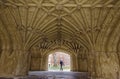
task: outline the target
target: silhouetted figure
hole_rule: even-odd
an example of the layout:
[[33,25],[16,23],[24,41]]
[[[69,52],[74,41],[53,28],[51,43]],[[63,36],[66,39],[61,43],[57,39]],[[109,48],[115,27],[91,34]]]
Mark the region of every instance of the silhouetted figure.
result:
[[62,60],[60,60],[60,70],[64,71],[63,70],[63,67],[62,69],[63,64],[64,64]]

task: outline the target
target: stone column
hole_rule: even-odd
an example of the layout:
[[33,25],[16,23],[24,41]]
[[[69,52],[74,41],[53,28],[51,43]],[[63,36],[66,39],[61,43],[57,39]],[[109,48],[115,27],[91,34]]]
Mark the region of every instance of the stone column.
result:
[[74,68],[73,63],[73,59],[71,54],[70,59],[71,61],[70,64],[71,69],[70,67],[71,70],[69,71],[73,71],[73,66]]
[[119,75],[118,76],[119,72],[119,61],[116,53],[114,52],[95,52],[93,57],[95,57],[91,59],[94,59],[92,63],[90,64],[92,64],[92,68],[91,72],[92,74],[91,75],[91,79],[95,79],[93,78],[98,79],[117,79]]
[[16,69],[16,64],[17,60],[16,57],[17,59],[15,52],[16,51],[12,51],[10,55],[10,49],[2,49],[2,51],[0,61],[0,76],[9,77],[10,76],[14,76],[15,70],[16,70],[15,67]]
[[29,63],[29,54],[28,50],[20,50],[20,52],[18,54],[17,58],[18,60],[16,64],[17,64],[16,71],[15,75],[18,76],[23,76],[27,75],[29,70],[28,71]]
[[73,61],[72,62],[73,66],[72,64],[72,70],[70,71],[78,71],[78,61],[77,63],[78,59],[77,61],[77,56],[74,56],[73,54],[72,59]]
[[48,56],[44,56],[43,63],[44,61],[43,66],[44,64],[44,70],[48,70]]
[[80,56],[79,54],[77,58],[78,62],[78,71],[83,72],[87,72],[88,71],[87,68],[87,60],[83,54],[80,54]]
[[[92,51],[88,53],[87,60],[88,67],[86,68],[88,68],[89,76],[92,77],[94,76],[95,72],[95,68],[94,59],[95,61],[94,51]],[[91,77],[91,79],[92,79],[92,78]]]
[[[0,76],[6,76],[4,77],[8,76],[6,77],[15,76],[19,76],[17,75],[23,76],[28,74],[28,58],[29,54],[27,50],[15,49],[11,50],[13,49],[6,49],[2,50],[2,55],[0,61]],[[9,51],[12,50],[11,52]]]
[[40,71],[43,71],[44,70],[43,66],[44,68],[43,64],[44,60],[43,62],[43,57],[40,57]]

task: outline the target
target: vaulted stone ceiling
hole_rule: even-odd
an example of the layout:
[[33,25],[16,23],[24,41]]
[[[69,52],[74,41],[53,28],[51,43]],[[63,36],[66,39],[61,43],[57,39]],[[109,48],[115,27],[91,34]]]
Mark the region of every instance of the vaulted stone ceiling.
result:
[[[79,58],[78,53],[79,55],[81,51],[87,51],[87,62],[89,66],[88,68],[88,72],[92,73],[92,75],[99,76],[99,75],[106,76],[106,78],[104,79],[116,79],[116,72],[119,72],[120,52],[120,33],[119,35],[120,27],[120,0],[0,0],[0,75],[2,74],[1,73],[18,75],[22,75],[26,74],[28,65],[28,57],[29,52],[33,52],[33,50],[39,49],[40,53],[40,54],[44,54],[44,55],[53,50],[60,49],[62,49],[76,55],[77,56],[73,59],[80,60],[80,59],[75,59],[78,57]],[[80,63],[76,61],[74,64],[76,69],[72,69],[75,70],[79,70],[79,66],[82,66],[75,63]],[[108,74],[112,74],[112,76],[110,75]],[[38,55],[37,53],[36,56]]]
[[[59,44],[65,41],[66,41],[74,43],[74,42],[79,44],[87,49],[94,49],[95,46],[98,50],[104,50],[104,47],[107,47],[106,50],[109,50],[107,45],[111,46],[118,42],[119,35],[117,35],[120,25],[119,21],[120,17],[120,1],[118,0],[103,0],[105,1],[97,0],[2,0],[0,1],[1,5],[0,16],[1,23],[4,27],[1,27],[1,31],[5,32],[5,31],[9,32],[7,36],[9,35],[9,37],[1,37],[5,40],[4,41],[9,38],[11,38],[11,42],[9,41],[10,44],[14,39],[14,42],[18,42],[15,44],[23,44],[22,46],[26,47],[24,48],[29,48],[37,44],[42,40],[47,41],[55,42],[56,40]],[[13,49],[17,46],[13,44]]]

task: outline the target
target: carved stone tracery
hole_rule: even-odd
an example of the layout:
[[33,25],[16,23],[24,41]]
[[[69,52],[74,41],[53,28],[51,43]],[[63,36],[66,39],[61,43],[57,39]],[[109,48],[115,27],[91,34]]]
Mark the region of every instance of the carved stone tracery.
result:
[[[30,57],[31,51],[35,52],[31,55],[38,53],[37,55],[41,57],[41,56],[45,56],[49,54],[50,51],[59,49],[63,49],[69,52],[71,52],[73,59],[74,60],[76,65],[73,67],[77,68],[72,70],[81,70],[80,66],[81,66],[80,62],[83,63],[87,63],[88,65],[88,69],[84,69],[89,72],[90,72],[93,77],[98,76],[98,75],[103,77],[103,75],[107,78],[115,79],[115,75],[116,71],[119,72],[118,68],[119,64],[118,62],[120,61],[118,56],[116,56],[120,54],[117,52],[119,49],[119,42],[120,34],[119,36],[120,26],[120,1],[118,0],[103,0],[105,1],[99,0],[0,0],[0,39],[2,43],[0,43],[0,49],[4,48],[4,50],[0,51],[0,65],[0,71],[0,76],[2,72],[3,73],[13,75],[22,75],[27,73],[27,66],[26,62],[23,62],[23,65],[21,64],[23,60],[28,61],[27,57]],[[13,67],[8,68],[8,72],[10,73],[5,73],[4,71],[12,62],[13,66]],[[14,72],[10,71],[14,66]],[[46,68],[41,67],[42,71]],[[77,55],[81,55],[81,56],[77,58]],[[10,51],[6,50],[8,49],[12,49]],[[113,55],[112,56],[111,51],[113,51]],[[80,59],[86,60],[85,62]],[[6,61],[9,60],[9,62],[3,62]],[[21,68],[25,68],[22,71]],[[80,50],[86,50],[84,51],[80,52],[82,51]],[[14,63],[17,62],[17,65]],[[106,67],[109,66],[109,69]],[[114,75],[109,75],[109,74],[113,74]],[[98,53],[96,52],[101,51]],[[16,61],[12,61],[15,60],[16,58]],[[14,49],[17,48],[19,49]],[[35,50],[33,49],[36,48]],[[8,54],[10,55],[5,55]],[[110,65],[113,64],[115,65]],[[110,71],[108,70],[111,69]]]

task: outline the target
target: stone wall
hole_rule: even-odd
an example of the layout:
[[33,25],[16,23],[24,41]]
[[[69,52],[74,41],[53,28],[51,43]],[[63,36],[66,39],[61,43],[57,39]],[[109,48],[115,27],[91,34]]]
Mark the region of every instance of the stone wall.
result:
[[[91,79],[120,79],[120,52],[120,33],[119,35],[120,27],[120,1],[118,0],[80,0],[82,1],[76,0],[39,0],[21,0],[23,1],[17,0],[0,0],[0,76],[16,76],[21,75],[23,76],[28,74],[29,70],[47,70],[47,56],[50,52],[52,50],[64,49],[66,51],[71,55],[72,60],[71,71],[85,71],[89,72]],[[35,47],[37,50],[32,49]]]

